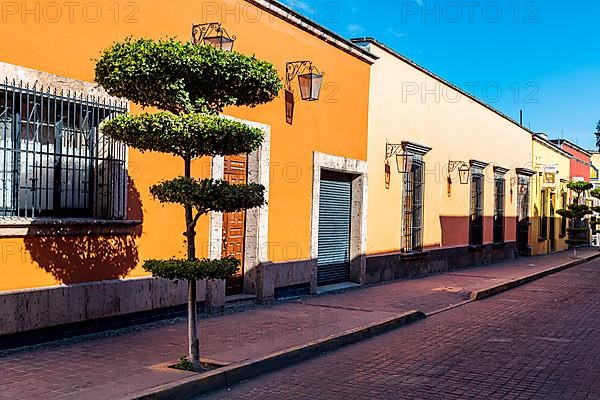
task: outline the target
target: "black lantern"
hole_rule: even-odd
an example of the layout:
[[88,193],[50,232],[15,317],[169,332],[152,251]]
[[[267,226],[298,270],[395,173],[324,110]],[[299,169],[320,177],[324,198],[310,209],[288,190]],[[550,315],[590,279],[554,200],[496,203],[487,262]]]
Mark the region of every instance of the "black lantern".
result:
[[195,45],[209,45],[216,48],[227,51],[232,51],[236,37],[229,35],[221,23],[214,23],[198,24],[192,24],[192,40]]
[[458,168],[459,180],[460,184],[467,185],[469,182],[470,166],[466,162],[460,161],[449,161],[448,166],[448,174],[449,182],[451,182],[451,177],[452,172]]
[[465,163],[462,163],[458,170],[459,172],[459,180],[461,184],[465,185],[469,183],[469,179],[470,169],[469,165]]
[[319,97],[323,80],[323,74],[313,65],[311,61],[295,61],[286,63],[286,86],[289,90],[291,87],[291,83],[296,76],[298,76],[301,98],[306,101],[315,101],[319,99]]
[[415,157],[411,154],[403,153],[405,154],[396,154],[396,161],[398,173],[405,174],[403,173],[408,173],[412,172],[412,167],[414,158]]
[[396,160],[397,172],[401,174],[407,174],[413,171],[412,170],[414,159],[414,155],[410,153],[404,152],[402,144],[394,144],[386,143],[386,164],[390,158],[395,156]]

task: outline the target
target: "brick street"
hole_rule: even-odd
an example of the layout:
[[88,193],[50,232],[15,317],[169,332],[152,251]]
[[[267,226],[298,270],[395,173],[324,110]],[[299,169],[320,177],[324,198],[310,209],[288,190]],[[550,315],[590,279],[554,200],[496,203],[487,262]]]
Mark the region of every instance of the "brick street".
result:
[[237,385],[232,388],[201,397],[205,399],[398,399],[503,399],[507,400],[528,399],[600,399],[600,316],[600,261],[592,261],[480,302],[475,302],[436,315],[426,320],[346,348]]

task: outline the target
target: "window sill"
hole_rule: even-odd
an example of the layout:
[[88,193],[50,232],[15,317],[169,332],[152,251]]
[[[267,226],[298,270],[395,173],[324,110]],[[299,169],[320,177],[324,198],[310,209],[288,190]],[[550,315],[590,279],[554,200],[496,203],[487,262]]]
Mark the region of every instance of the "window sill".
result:
[[538,239],[538,243],[540,243],[548,240],[548,238],[546,237],[541,237],[539,238]]
[[507,243],[503,241],[504,242],[496,242],[492,243],[492,247],[495,248],[502,248],[506,247]]
[[139,220],[115,220],[93,219],[57,218],[15,218],[7,217],[5,218],[0,218],[0,237],[19,237],[42,236],[95,235],[126,235],[131,234],[134,229],[143,223]]
[[469,245],[469,251],[474,252],[478,252],[483,251],[484,247],[484,245],[482,244],[480,245]]
[[413,260],[422,259],[426,257],[429,253],[430,252],[424,251],[418,251],[420,252],[400,253],[400,259],[403,260]]

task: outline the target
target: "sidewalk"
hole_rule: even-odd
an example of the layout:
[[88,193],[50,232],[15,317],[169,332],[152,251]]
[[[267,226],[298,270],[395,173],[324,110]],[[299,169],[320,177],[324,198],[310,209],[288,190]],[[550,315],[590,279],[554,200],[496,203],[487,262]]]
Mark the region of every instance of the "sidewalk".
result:
[[[427,314],[467,301],[473,291],[481,290],[573,261],[571,251],[554,255],[519,259],[514,261],[411,280],[397,281],[336,294],[311,297],[296,301],[251,309],[237,313],[200,320],[201,356],[224,363],[234,363],[255,358],[396,316],[411,310],[419,310]],[[0,352],[0,399],[124,399],[144,390],[195,375],[187,372],[172,370],[164,367],[175,362],[187,351],[187,334],[185,320],[179,319],[134,328],[76,338],[18,350]],[[597,254],[597,250],[578,250],[578,259]]]

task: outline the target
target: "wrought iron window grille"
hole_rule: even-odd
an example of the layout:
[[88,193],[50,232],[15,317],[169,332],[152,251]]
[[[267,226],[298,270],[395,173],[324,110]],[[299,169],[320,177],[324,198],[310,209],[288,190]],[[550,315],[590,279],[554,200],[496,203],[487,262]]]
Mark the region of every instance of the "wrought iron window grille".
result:
[[101,122],[127,111],[127,103],[118,99],[87,95],[5,79],[0,84],[0,178],[3,187],[0,193],[0,217],[38,218],[43,217],[69,217],[107,219],[125,219],[127,188],[127,149],[125,145],[102,134],[100,127]]

